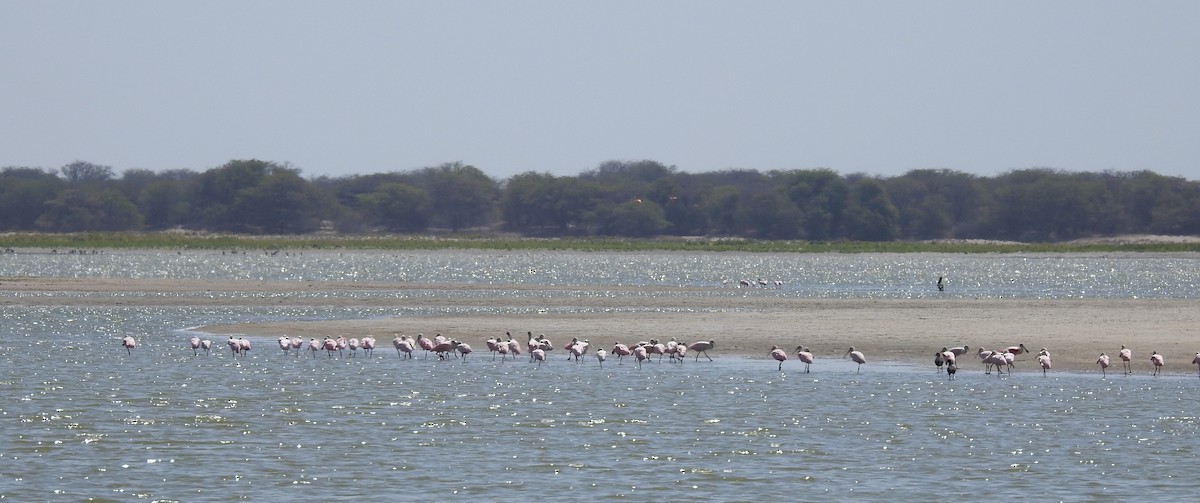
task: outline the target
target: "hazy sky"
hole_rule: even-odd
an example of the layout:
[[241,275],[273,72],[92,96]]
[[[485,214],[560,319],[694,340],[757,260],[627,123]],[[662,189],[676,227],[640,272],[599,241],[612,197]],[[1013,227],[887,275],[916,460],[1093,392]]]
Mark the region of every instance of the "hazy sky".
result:
[[112,166],[118,174],[130,168],[207,170],[233,159],[255,158],[290,163],[308,177],[404,171],[455,161],[472,164],[499,180],[527,170],[573,176],[609,160],[655,160],[687,172],[827,168],[840,172],[893,176],[917,168],[945,168],[990,176],[1019,168],[1046,167],[1074,171],[1143,170],[1200,180],[1200,1],[802,1],[620,0],[482,1],[46,1],[0,0],[0,166],[58,167],[78,159]]

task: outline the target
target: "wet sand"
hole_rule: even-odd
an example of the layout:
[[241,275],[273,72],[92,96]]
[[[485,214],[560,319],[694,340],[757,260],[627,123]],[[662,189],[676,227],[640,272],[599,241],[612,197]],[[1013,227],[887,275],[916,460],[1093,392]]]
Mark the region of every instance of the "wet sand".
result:
[[[562,295],[515,298],[506,296],[464,297],[435,295],[438,291],[553,290],[519,285],[438,285],[342,282],[297,282],[0,278],[0,305],[245,306],[403,307],[490,308],[521,310],[529,314],[437,316],[216,325],[200,328],[215,335],[242,334],[252,337],[298,336],[304,338],[376,336],[385,351],[391,351],[389,340],[397,334],[440,334],[472,344],[479,351],[485,339],[510,333],[523,343],[528,332],[547,335],[559,348],[574,336],[609,350],[616,341],[628,344],[643,340],[715,341],[713,356],[738,355],[766,358],[774,344],[793,352],[798,345],[809,346],[817,358],[841,358],[851,345],[865,353],[869,361],[890,361],[932,365],[933,353],[945,346],[996,349],[1023,344],[1035,353],[1044,346],[1053,355],[1054,369],[1099,372],[1095,361],[1102,351],[1114,359],[1109,371],[1121,372],[1116,354],[1123,343],[1134,350],[1133,368],[1138,375],[1152,371],[1148,357],[1153,350],[1165,355],[1167,373],[1196,373],[1198,367],[1190,363],[1200,347],[1200,300],[1090,299],[1051,300],[965,299],[959,298],[874,300],[762,298],[750,292],[742,297],[672,296],[668,298],[624,297],[620,288],[598,288],[613,295],[599,296]],[[422,291],[435,294],[409,300],[352,294],[400,290]],[[323,291],[350,293],[338,299],[286,296],[288,292]],[[1035,370],[1033,354],[1016,357],[1019,371]],[[972,355],[959,360],[963,371],[980,370],[979,360]],[[655,307],[673,312],[630,312]],[[687,293],[687,289],[661,288],[668,292]],[[575,293],[587,289],[572,287],[561,289]],[[186,296],[160,296],[157,292],[170,292]],[[557,312],[587,309],[587,313]]]

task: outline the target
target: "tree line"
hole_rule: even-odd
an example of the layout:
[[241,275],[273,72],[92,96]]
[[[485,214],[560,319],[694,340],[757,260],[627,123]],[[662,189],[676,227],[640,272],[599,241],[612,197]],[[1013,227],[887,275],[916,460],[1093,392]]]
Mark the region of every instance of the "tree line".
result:
[[1050,242],[1100,235],[1151,233],[1175,235],[1200,234],[1200,183],[1150,172],[1070,172],[1048,169],[1019,169],[989,178],[946,169],[917,169],[898,176],[842,175],[828,169],[687,173],[655,161],[611,161],[572,177],[530,171],[497,181],[476,167],[457,162],[407,171],[306,179],[290,165],[258,160],[235,160],[205,171],[132,169],[117,175],[110,166],[78,161],[54,170],[26,167],[0,168],[0,231],[60,232],[165,230],[172,229],[253,234],[301,234],[322,231],[345,233],[419,233],[435,231],[504,231],[526,236],[720,236],[771,240],[866,241],[973,239]]

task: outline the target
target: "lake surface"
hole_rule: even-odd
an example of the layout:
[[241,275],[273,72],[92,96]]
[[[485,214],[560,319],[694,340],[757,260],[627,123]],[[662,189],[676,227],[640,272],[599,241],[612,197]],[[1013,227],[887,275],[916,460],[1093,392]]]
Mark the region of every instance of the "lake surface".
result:
[[[189,326],[262,320],[384,316],[396,310],[187,307],[183,298],[177,307],[90,307],[4,306],[0,320],[0,383],[7,399],[0,403],[0,498],[13,501],[207,501],[496,500],[793,501],[845,497],[880,500],[904,493],[921,500],[982,499],[989,489],[1002,499],[1088,501],[1188,494],[1200,456],[1196,376],[1099,376],[1056,372],[1047,378],[1032,371],[1001,378],[964,370],[954,382],[927,369],[877,363],[859,373],[849,361],[817,361],[809,375],[792,359],[779,372],[763,360],[723,356],[676,364],[569,362],[559,353],[544,365],[496,360],[479,349],[466,360],[399,359],[386,340],[371,359],[284,354],[269,340],[256,340],[250,356],[235,359],[222,345],[195,357],[186,344]],[[783,282],[755,294],[780,296],[912,298],[938,294],[932,285],[943,274],[951,283],[945,295],[1016,298],[1197,298],[1200,294],[1200,260],[1191,255],[848,255],[490,252],[324,253],[233,256],[199,252],[0,256],[0,277],[173,278],[605,286],[690,286],[671,295],[745,295],[735,285],[740,278]],[[129,355],[114,341],[132,334],[141,344]],[[553,295],[554,290],[512,290],[511,295]],[[333,290],[309,295],[347,295]]]

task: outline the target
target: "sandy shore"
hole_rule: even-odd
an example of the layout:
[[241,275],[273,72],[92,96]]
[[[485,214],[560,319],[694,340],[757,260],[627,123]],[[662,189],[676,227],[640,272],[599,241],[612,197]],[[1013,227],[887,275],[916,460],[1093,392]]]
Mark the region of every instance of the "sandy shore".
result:
[[[1055,368],[1099,372],[1095,360],[1102,351],[1110,354],[1119,373],[1116,352],[1123,343],[1134,350],[1134,372],[1148,373],[1151,350],[1165,355],[1168,373],[1196,373],[1198,368],[1190,363],[1200,346],[1200,300],[1053,300],[957,299],[879,300],[778,299],[750,295],[734,298],[684,295],[669,299],[620,296],[621,289],[604,288],[609,296],[452,297],[435,295],[437,291],[467,290],[532,289],[524,286],[498,286],[234,281],[196,281],[0,278],[0,305],[247,306],[459,307],[531,308],[528,314],[448,316],[216,325],[202,328],[206,332],[274,338],[283,335],[318,338],[328,335],[375,336],[390,352],[390,339],[396,334],[442,334],[484,348],[483,340],[509,332],[523,340],[527,331],[548,336],[559,347],[575,336],[607,349],[617,341],[629,343],[653,338],[686,341],[712,340],[717,344],[713,355],[765,356],[774,344],[792,351],[798,345],[809,346],[818,358],[841,358],[850,345],[864,352],[870,360],[932,364],[932,353],[946,346],[965,345],[993,350],[1022,343],[1034,352],[1044,347],[1052,353]],[[285,293],[324,290],[370,293],[400,290],[435,292],[415,299],[347,295],[335,300],[305,296],[287,297]],[[1033,371],[1032,354],[1017,357],[1019,369]],[[959,362],[965,371],[979,370],[978,359],[971,357]],[[641,308],[659,308],[673,312],[629,312]],[[157,291],[190,294],[183,297],[157,295]],[[570,313],[574,309],[603,312]]]

